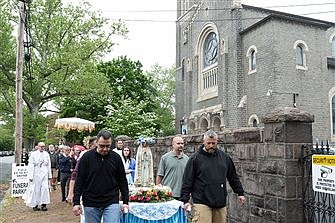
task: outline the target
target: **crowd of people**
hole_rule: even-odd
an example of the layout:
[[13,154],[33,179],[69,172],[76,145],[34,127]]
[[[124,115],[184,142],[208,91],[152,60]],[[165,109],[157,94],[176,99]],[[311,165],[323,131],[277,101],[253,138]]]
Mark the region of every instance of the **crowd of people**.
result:
[[[125,146],[123,140],[117,140],[116,148],[112,149],[112,136],[110,132],[103,129],[96,136],[90,138],[87,145],[70,147],[65,145],[55,146],[50,144],[47,150],[44,142],[39,142],[34,150],[30,155],[28,161],[29,184],[27,192],[24,197],[26,205],[36,211],[40,210],[47,211],[47,206],[50,202],[50,190],[56,190],[56,185],[60,183],[62,201],[73,206],[73,214],[81,217],[81,222],[97,223],[106,222],[119,222],[122,211],[126,213],[129,209],[129,185],[144,186],[154,184],[152,169],[153,164],[151,151],[146,141],[140,143],[134,160],[131,149]],[[243,188],[235,169],[232,159],[223,151],[217,148],[218,136],[214,131],[210,130],[204,134],[203,143],[189,158],[184,152],[184,141],[181,136],[177,136],[172,139],[172,149],[160,158],[155,184],[171,188],[173,198],[184,203],[185,212],[192,210],[196,214],[195,219],[200,223],[226,223],[227,216],[226,199],[227,195],[226,180],[237,195],[237,202],[243,205],[246,201]]]

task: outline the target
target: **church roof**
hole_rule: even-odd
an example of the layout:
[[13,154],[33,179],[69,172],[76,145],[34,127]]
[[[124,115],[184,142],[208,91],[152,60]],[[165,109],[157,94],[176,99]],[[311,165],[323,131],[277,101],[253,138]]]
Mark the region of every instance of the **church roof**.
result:
[[240,32],[241,35],[273,19],[280,20],[284,20],[302,24],[307,25],[316,26],[320,28],[327,29],[333,26],[335,26],[335,23],[330,22],[302,16],[287,13],[283,12],[276,11],[263,8],[246,5],[242,4],[243,9],[247,9],[251,10],[260,11],[268,14],[270,14],[259,21],[248,27]]

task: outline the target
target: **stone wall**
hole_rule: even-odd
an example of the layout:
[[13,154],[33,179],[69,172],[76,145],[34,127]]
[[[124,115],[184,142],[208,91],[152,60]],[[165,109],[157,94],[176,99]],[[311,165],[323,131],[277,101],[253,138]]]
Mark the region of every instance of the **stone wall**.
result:
[[[313,116],[298,109],[294,108],[281,108],[264,117],[265,128],[250,128],[228,129],[219,133],[219,148],[227,152],[233,159],[238,173],[245,190],[245,195],[247,199],[247,204],[243,206],[239,206],[236,201],[236,196],[229,187],[228,204],[229,222],[234,223],[248,222],[249,223],[262,223],[283,222],[296,223],[303,222],[302,195],[302,177],[301,173],[302,167],[300,162],[302,145],[312,143],[312,128]],[[155,145],[151,147],[153,153],[155,173],[160,157],[166,152],[170,150],[172,137],[158,139]],[[202,135],[183,135],[185,146],[185,153],[191,155],[202,143]],[[130,146],[133,142],[127,142]]]

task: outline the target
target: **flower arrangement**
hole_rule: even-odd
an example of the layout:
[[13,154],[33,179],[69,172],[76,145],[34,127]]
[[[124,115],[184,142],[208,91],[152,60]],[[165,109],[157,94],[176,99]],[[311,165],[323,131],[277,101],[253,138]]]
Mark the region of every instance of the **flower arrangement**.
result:
[[153,145],[155,142],[156,141],[152,138],[148,137],[144,137],[140,136],[136,141],[136,144],[139,145],[145,145],[143,144]]
[[145,187],[134,188],[130,188],[130,192],[129,201],[132,202],[152,203],[163,202],[173,200],[171,188],[170,187],[162,186],[156,186],[151,188]]

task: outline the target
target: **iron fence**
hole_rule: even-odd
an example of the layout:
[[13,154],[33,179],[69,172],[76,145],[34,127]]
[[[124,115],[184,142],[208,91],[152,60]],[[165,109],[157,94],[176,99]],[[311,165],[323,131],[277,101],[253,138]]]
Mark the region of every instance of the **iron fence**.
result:
[[303,199],[304,223],[335,223],[335,195],[316,191],[313,190],[312,179],[312,157],[314,154],[333,155],[335,154],[335,150],[330,146],[328,142],[326,143],[321,142],[321,144],[316,144],[312,146],[303,145],[301,149],[302,153],[302,163],[303,161],[302,170],[302,181]]

